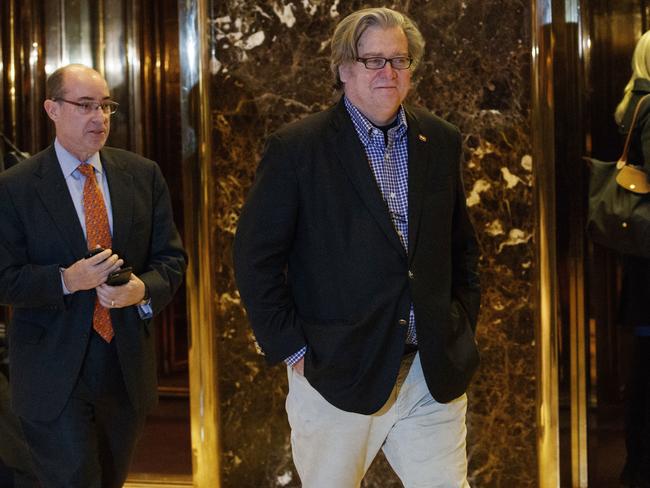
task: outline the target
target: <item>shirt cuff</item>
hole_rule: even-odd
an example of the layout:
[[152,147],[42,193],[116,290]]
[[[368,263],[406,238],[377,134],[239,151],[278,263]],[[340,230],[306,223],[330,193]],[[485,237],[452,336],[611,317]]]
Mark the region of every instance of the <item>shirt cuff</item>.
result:
[[291,367],[293,366],[301,360],[305,355],[306,354],[307,346],[305,346],[301,348],[301,349],[284,360],[287,366]]
[[151,305],[151,300],[147,300],[147,301],[141,303],[137,305],[137,308],[140,318],[144,320],[149,319],[153,317],[153,311]]
[[72,294],[67,288],[64,281],[63,276],[64,270],[65,272],[65,268],[60,267],[59,269],[61,278],[61,281],[63,293],[64,295],[68,295]]

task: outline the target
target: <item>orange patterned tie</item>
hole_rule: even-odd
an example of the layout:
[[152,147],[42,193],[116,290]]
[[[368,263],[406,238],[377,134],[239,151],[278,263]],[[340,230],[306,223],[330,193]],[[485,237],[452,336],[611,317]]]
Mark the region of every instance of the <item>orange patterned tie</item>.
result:
[[[94,249],[98,245],[106,249],[112,247],[112,242],[107,213],[104,200],[96,179],[93,166],[87,163],[83,163],[78,166],[79,171],[86,177],[83,192],[83,203],[85,214],[85,219],[88,250]],[[93,317],[93,328],[105,341],[110,343],[114,336],[114,331],[112,325],[110,314],[108,309],[100,305],[96,298]]]

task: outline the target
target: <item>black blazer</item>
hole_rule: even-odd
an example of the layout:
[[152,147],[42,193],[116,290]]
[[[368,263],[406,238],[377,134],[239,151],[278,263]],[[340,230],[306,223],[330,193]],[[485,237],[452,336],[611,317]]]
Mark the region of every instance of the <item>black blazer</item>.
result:
[[[648,306],[650,302],[650,259],[633,256],[625,256],[623,260],[623,275],[620,306],[620,318],[622,323],[631,326],[650,325],[650,310]],[[637,122],[632,135],[628,157],[628,161],[632,164],[642,166],[648,175],[650,175],[650,101],[646,100],[640,108]],[[634,111],[641,97],[650,93],[650,80],[644,79],[636,79],[634,85],[632,95],[622,121],[620,128],[621,133],[627,134],[632,121]]]
[[409,165],[409,248],[407,254],[400,242],[362,146],[342,101],[334,107],[288,126],[271,136],[240,218],[234,246],[234,257],[237,282],[259,345],[270,363],[282,361],[306,344],[305,377],[330,403],[344,410],[368,414],[381,409],[396,381],[404,348],[410,303],[414,303],[419,349],[427,383],[433,396],[443,403],[462,395],[479,362],[474,336],[479,305],[478,248],[473,229],[467,214],[460,173],[461,139],[457,129],[422,109],[407,109]]
[[[59,268],[69,266],[87,253],[86,241],[54,149],[52,145],[46,150],[0,174],[0,303],[13,306],[13,315],[9,330],[9,349],[13,408],[17,414],[28,419],[45,421],[55,418],[63,408],[76,382],[92,328],[92,319],[95,296],[94,290],[78,292],[67,296],[63,295]],[[158,166],[153,162],[130,152],[106,147],[99,152],[109,185],[113,215],[113,248],[148,286],[154,313],[159,312],[170,300],[180,284],[186,265],[186,256],[173,220],[168,190]],[[135,409],[147,412],[157,401],[154,341],[150,320],[141,320],[135,306],[110,310],[115,332],[114,339],[128,392]]]

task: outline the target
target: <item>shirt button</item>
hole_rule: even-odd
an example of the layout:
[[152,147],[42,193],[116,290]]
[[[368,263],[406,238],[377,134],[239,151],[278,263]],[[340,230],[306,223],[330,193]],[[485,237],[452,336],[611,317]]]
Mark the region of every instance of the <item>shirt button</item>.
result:
[[414,278],[414,273],[410,270],[409,269],[408,274],[409,279],[413,280]]
[[390,198],[396,198],[396,196],[395,192],[391,192],[389,195]]
[[404,326],[408,324],[407,320],[403,319],[399,319],[398,322],[399,325]]

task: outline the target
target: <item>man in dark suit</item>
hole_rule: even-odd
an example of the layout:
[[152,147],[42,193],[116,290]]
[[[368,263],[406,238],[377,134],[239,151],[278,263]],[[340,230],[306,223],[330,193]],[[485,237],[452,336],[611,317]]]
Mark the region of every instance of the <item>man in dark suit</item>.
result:
[[357,11],[341,21],[333,34],[331,66],[343,95],[336,106],[283,128],[269,138],[255,181],[242,212],[233,249],[238,286],[260,347],[269,363],[284,361],[288,364],[289,390],[286,406],[290,424],[293,458],[304,487],[356,488],[380,448],[406,487],[467,487],[465,438],[466,388],[479,362],[474,336],[479,306],[478,245],[467,213],[460,172],[461,138],[457,129],[424,110],[402,105],[410,87],[411,72],[422,59],[424,41],[416,26],[404,15],[384,7]]
[[[14,307],[9,336],[12,407],[21,420],[41,484],[46,487],[119,487],[124,483],[133,449],[146,414],[157,402],[155,355],[151,317],[168,304],[181,282],[187,260],[173,220],[168,190],[157,164],[127,151],[104,147],[110,128],[110,116],[117,108],[100,73],[81,65],[69,65],[54,72],[48,79],[45,110],[57,129],[54,145],[0,175],[0,303]],[[110,286],[106,283],[108,275],[126,265],[134,271],[124,285]],[[99,245],[105,250],[89,256]]]

